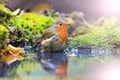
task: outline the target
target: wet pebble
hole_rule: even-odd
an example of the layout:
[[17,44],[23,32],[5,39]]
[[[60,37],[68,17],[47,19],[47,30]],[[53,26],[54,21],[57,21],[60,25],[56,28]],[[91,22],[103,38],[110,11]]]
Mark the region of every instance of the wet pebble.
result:
[[33,47],[31,46],[24,46],[24,50],[27,51],[31,49]]

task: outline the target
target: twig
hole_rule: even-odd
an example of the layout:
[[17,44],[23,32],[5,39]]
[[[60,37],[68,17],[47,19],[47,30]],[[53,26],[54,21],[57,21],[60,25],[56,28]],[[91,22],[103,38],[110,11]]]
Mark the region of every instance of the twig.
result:
[[16,10],[12,8],[5,3],[1,1],[0,2],[0,3],[6,5],[4,6],[8,8],[12,11]]

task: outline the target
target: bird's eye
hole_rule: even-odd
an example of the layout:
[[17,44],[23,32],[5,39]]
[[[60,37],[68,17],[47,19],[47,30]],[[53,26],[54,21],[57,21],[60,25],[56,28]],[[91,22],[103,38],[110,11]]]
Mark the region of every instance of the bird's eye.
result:
[[62,24],[58,24],[61,26],[62,26]]

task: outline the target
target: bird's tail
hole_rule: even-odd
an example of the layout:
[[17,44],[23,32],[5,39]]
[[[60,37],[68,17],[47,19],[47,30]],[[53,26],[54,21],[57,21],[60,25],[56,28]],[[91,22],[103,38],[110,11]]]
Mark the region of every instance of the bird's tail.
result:
[[31,49],[32,49],[36,48],[39,44],[40,42],[41,44],[42,39],[38,40],[39,39],[35,40],[35,41],[32,46]]

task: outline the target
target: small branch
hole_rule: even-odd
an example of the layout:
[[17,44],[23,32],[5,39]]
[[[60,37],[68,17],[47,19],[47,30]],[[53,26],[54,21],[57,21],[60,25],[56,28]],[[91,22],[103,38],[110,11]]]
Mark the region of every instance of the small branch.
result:
[[0,3],[6,5],[4,6],[8,8],[12,11],[16,10],[12,8],[2,1],[0,0]]

